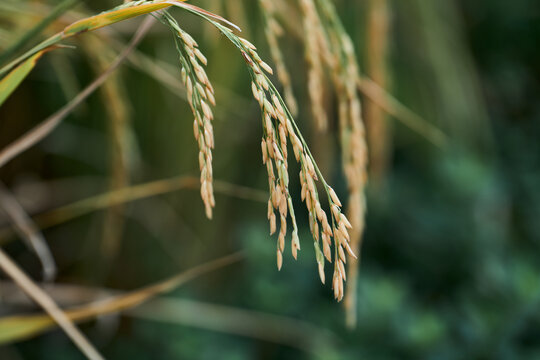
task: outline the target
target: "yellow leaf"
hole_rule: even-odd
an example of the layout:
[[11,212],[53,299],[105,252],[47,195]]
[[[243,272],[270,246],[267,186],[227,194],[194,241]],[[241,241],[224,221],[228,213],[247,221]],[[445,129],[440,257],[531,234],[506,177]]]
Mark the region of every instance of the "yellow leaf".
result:
[[92,31],[118,22],[166,8],[171,6],[176,2],[186,1],[184,0],[178,1],[158,1],[151,3],[145,3],[138,5],[102,13],[85,19],[80,20],[66,27],[63,32],[64,37],[69,37],[88,31]]
[[14,69],[5,77],[0,81],[0,107],[9,96],[19,85],[25,78],[34,67],[37,61],[46,51],[42,50],[29,58]]
[[39,315],[35,316],[16,316],[0,320],[2,324],[2,331],[0,331],[0,344],[9,343],[18,340],[26,339],[31,337],[55,326],[54,321],[49,317],[45,315]]

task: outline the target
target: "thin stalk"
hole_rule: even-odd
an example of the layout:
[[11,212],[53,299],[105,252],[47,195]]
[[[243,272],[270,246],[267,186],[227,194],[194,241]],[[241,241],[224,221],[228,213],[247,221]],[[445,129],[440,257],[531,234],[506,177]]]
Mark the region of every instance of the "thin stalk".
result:
[[88,359],[95,360],[100,360],[104,359],[100,354],[68,317],[58,306],[50,296],[32,281],[32,280],[1,248],[0,250],[0,267],[8,276],[12,278],[17,285],[49,314],[71,339],[74,343],[85,355]]

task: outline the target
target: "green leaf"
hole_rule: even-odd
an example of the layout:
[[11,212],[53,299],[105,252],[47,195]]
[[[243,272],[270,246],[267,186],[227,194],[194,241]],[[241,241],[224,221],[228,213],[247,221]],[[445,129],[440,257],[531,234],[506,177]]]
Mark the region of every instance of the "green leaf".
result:
[[47,50],[42,50],[29,58],[18,66],[13,70],[5,77],[0,81],[0,106],[4,103],[6,99],[10,96],[35,66],[38,60]]

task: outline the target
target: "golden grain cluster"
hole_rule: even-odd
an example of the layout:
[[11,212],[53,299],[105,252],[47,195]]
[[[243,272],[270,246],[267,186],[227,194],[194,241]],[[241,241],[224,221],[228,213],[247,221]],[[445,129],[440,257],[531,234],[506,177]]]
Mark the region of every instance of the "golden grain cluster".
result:
[[[277,267],[282,267],[288,216],[292,222],[291,251],[295,259],[300,248],[297,225],[289,189],[288,154],[287,148],[289,141],[296,160],[300,165],[301,197],[309,213],[310,230],[313,236],[316,255],[321,281],[325,282],[324,264],[326,260],[335,264],[332,283],[336,299],[341,300],[343,296],[343,283],[346,278],[345,264],[347,260],[345,251],[355,257],[349,244],[350,238],[348,230],[351,228],[351,224],[341,210],[342,205],[334,190],[326,183],[292,117],[284,102],[263,71],[272,73],[271,68],[261,60],[254,46],[246,40],[239,38],[240,47],[245,60],[251,70],[253,80],[252,85],[253,96],[259,103],[263,117],[263,138],[261,143],[263,162],[267,168],[270,193],[268,204],[268,214],[271,235],[277,231],[277,212],[280,224],[277,245]],[[316,182],[322,183],[326,193],[330,210],[330,219],[322,208]],[[332,255],[332,245],[335,251]]]
[[207,65],[207,59],[199,49],[196,41],[186,32],[179,27],[177,22],[169,15],[165,13],[164,18],[171,27],[176,37],[178,50],[182,67],[182,80],[186,87],[187,93],[187,98],[195,118],[193,124],[194,135],[199,147],[199,160],[201,188],[201,196],[205,205],[206,214],[208,218],[212,218],[212,209],[215,205],[213,185],[212,150],[214,147],[214,135],[212,121],[214,116],[210,106],[215,104],[214,89],[208,78],[204,69],[203,65]]
[[[337,102],[340,140],[342,151],[342,162],[348,186],[349,194],[347,205],[347,214],[352,223],[351,236],[352,253],[360,253],[360,241],[363,233],[366,208],[364,191],[367,183],[367,152],[366,137],[360,100],[357,88],[357,84],[360,78],[356,57],[351,39],[343,28],[332,3],[328,0],[298,0],[304,35],[305,56],[307,65],[307,88],[311,104],[311,110],[314,126],[322,132],[329,131],[329,118],[325,105],[326,73],[332,81]],[[272,28],[277,28],[276,16],[277,2],[261,1],[263,14],[267,13],[266,17],[268,22],[276,23]],[[275,38],[266,34],[271,50],[277,46]],[[344,266],[337,262],[334,273],[342,274],[345,279],[345,270],[336,271]],[[323,248],[325,256],[330,250],[323,240]],[[285,90],[289,85],[290,81],[286,77],[284,85]],[[280,62],[276,61],[278,68],[285,66]],[[310,211],[310,224],[314,217]],[[336,253],[340,251],[338,246]]]
[[[270,194],[267,213],[271,234],[278,232],[277,247],[277,266],[281,270],[287,234],[288,222],[292,224],[291,239],[291,253],[296,260],[300,247],[300,243],[293,203],[289,188],[288,145],[292,148],[296,160],[300,165],[301,198],[309,212],[309,220],[321,282],[325,282],[324,266],[326,261],[334,263],[332,285],[336,299],[341,300],[344,295],[344,282],[347,277],[345,267],[348,254],[356,259],[353,241],[360,235],[364,213],[363,194],[365,183],[366,150],[360,104],[356,90],[358,74],[351,42],[343,33],[326,26],[332,19],[320,17],[317,4],[312,0],[300,0],[306,31],[306,55],[309,65],[308,84],[316,126],[322,130],[328,129],[328,118],[323,105],[324,65],[332,71],[332,77],[338,97],[341,139],[343,146],[343,161],[351,195],[349,199],[349,213],[352,218],[352,224],[342,211],[342,204],[335,192],[326,182],[296,124],[290,109],[265,73],[273,74],[272,68],[260,58],[254,45],[234,33],[231,29],[202,12],[193,11],[214,25],[240,50],[252,78],[252,91],[261,108],[263,135],[261,142],[263,162],[267,170]],[[163,17],[175,34],[182,67],[182,76],[188,92],[188,99],[195,117],[194,130],[200,149],[201,193],[209,218],[215,203],[212,188],[212,152],[214,141],[211,121],[213,117],[210,105],[214,105],[213,89],[201,64],[206,64],[206,60],[199,50],[195,41],[165,12]],[[296,106],[289,75],[286,69],[278,44],[278,37],[284,32],[276,19],[276,4],[267,0],[260,0],[265,20],[265,30],[272,54],[279,71],[278,76],[288,95],[288,103]],[[325,191],[329,211],[328,216],[319,197],[318,183]]]

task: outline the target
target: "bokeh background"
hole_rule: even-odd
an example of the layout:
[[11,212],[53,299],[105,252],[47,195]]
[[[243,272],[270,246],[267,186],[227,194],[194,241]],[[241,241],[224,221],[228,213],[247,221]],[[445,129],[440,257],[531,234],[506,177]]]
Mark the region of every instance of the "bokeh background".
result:
[[[342,304],[334,302],[331,289],[318,279],[306,214],[297,206],[302,251],[296,263],[288,253],[280,273],[275,267],[275,238],[269,237],[264,198],[268,181],[260,156],[261,125],[258,104],[251,98],[249,77],[241,56],[217,31],[193,16],[179,10],[172,11],[184,29],[192,34],[209,60],[208,73],[216,89],[216,149],[214,155],[214,177],[226,183],[217,192],[214,219],[207,221],[196,185],[62,220],[51,216],[43,222],[43,233],[58,265],[57,283],[68,289],[53,287],[48,291],[67,307],[95,299],[83,289],[135,290],[215,258],[242,250],[243,260],[200,277],[137,309],[84,322],[82,329],[109,359],[540,359],[540,110],[540,5],[536,0],[444,0],[335,0],[343,21],[355,43],[362,73],[374,79],[410,109],[447,134],[447,145],[437,146],[396,119],[376,110],[367,98],[363,98],[366,118],[385,122],[369,140],[379,156],[372,158],[367,217],[358,290],[358,324],[355,330],[346,329]],[[0,178],[30,214],[39,214],[117,188],[181,176],[198,177],[197,147],[192,134],[192,116],[182,89],[176,86],[180,74],[171,31],[157,23],[132,57],[103,88],[76,110],[53,134],[0,169]],[[61,107],[106,67],[135,31],[141,20],[132,20],[67,42],[77,48],[59,50],[46,55],[29,77],[0,109],[0,147],[5,146]],[[312,126],[299,14],[292,10],[285,20],[287,33],[281,44],[299,102],[299,124],[330,182],[345,199],[347,189],[341,170],[333,95],[327,93],[333,132],[321,135]],[[83,357],[61,330],[56,330],[0,346],[1,359],[78,359]],[[199,0],[192,3],[225,16],[242,27],[244,36],[257,45],[263,58],[270,59],[257,0]],[[0,7],[0,53],[48,13],[56,2],[2,0]],[[9,229],[10,221],[1,213],[2,247],[37,281],[42,281],[39,261]],[[39,312],[38,307],[9,297],[14,290],[5,277],[0,288],[1,316]],[[116,6],[118,1],[82,1],[59,19],[66,22]],[[46,28],[44,35],[62,27],[57,23]],[[297,179],[290,188],[299,200]],[[160,82],[154,75],[165,70]]]

